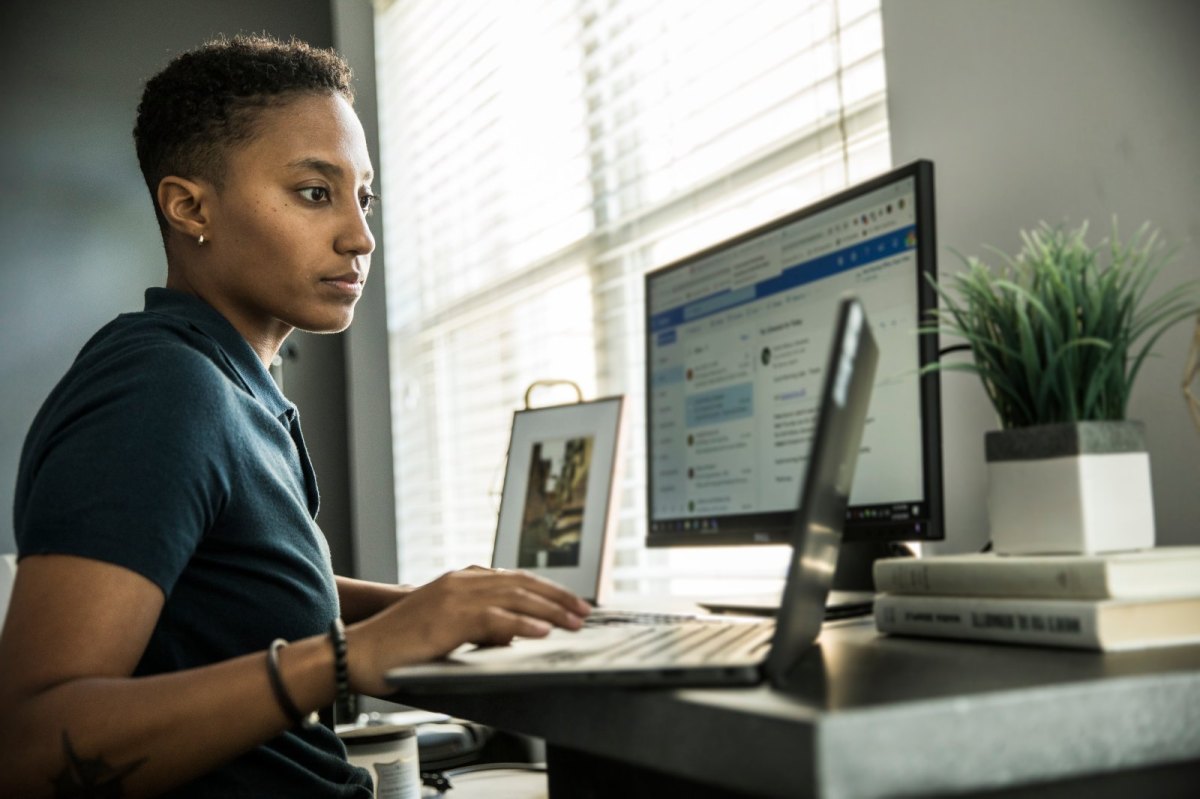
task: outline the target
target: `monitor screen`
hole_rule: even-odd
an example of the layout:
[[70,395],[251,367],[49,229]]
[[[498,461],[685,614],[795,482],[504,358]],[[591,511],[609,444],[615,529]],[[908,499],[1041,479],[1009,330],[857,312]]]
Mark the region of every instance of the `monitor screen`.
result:
[[648,546],[787,542],[804,478],[825,363],[839,298],[850,292],[861,299],[878,341],[880,360],[845,525],[847,541],[901,541],[943,538],[939,385],[937,372],[921,375],[921,367],[937,359],[937,336],[917,333],[937,299],[925,276],[936,275],[932,162],[917,161],[646,275],[645,287],[647,368]]

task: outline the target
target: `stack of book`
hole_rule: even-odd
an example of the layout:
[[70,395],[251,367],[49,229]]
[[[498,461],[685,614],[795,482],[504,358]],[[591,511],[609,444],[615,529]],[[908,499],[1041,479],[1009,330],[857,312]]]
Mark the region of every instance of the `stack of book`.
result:
[[883,633],[969,639],[1111,651],[1200,642],[1200,547],[1165,547],[1136,551],[1094,555],[1052,555],[1018,556],[984,553],[879,560],[874,565],[875,588],[881,594],[875,601],[876,626]]

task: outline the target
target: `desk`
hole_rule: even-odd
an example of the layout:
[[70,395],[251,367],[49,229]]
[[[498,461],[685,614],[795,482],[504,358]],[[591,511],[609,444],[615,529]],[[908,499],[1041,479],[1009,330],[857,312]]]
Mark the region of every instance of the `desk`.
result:
[[[812,652],[796,668],[792,687],[784,693],[767,687],[687,690],[545,689],[503,694],[400,694],[393,699],[547,740],[552,796],[693,796],[701,783],[710,795],[865,797],[970,794],[984,796],[1190,795],[1200,780],[1200,645],[1112,654],[880,636],[869,619],[827,624]],[[671,780],[682,780],[679,791],[671,790]],[[655,786],[638,793],[632,786]]]

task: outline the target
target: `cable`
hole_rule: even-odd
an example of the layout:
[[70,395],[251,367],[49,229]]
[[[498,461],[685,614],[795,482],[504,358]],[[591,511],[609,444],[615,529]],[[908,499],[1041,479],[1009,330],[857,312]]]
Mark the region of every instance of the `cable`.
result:
[[491,770],[511,770],[537,772],[543,773],[547,771],[546,763],[496,762],[498,763],[478,763],[447,770],[443,773],[450,778],[473,772]]
[[497,762],[495,763],[479,763],[441,771],[427,772],[422,772],[421,776],[423,785],[436,789],[439,795],[443,795],[454,787],[451,781],[452,778],[471,773],[493,770],[506,770],[544,773],[548,770],[545,763],[529,763]]

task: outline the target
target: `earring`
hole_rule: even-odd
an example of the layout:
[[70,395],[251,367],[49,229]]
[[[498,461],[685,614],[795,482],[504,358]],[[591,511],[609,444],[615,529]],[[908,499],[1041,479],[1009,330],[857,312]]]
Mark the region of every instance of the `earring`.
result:
[[198,246],[203,246],[205,243],[205,238],[204,234],[200,234],[198,238]]

